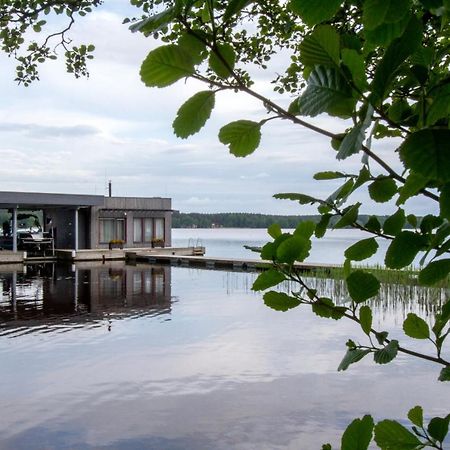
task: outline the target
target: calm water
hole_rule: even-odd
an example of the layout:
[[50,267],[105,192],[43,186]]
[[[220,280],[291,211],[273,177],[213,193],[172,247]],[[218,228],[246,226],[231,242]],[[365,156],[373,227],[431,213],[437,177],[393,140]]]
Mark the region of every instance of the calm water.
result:
[[[258,254],[244,248],[244,245],[260,247],[272,239],[267,233],[267,229],[243,229],[224,228],[220,229],[173,229],[173,246],[183,246],[199,244],[206,247],[206,255],[211,256],[246,258],[259,258]],[[363,238],[372,237],[361,231],[355,230],[340,229],[338,230],[328,230],[326,239],[317,239],[313,238],[311,251],[307,261],[314,262],[344,263],[344,251],[352,244]],[[384,253],[388,243],[380,239],[378,252],[364,263],[382,264],[384,259]]]
[[[450,387],[436,381],[439,369],[432,364],[401,356],[388,366],[375,365],[369,358],[344,372],[336,372],[348,338],[364,341],[357,327],[348,321],[330,322],[315,316],[306,308],[298,308],[287,313],[271,311],[250,288],[256,274],[146,265],[128,266],[122,263],[56,267],[0,268],[0,399],[2,410],[0,425],[0,450],[60,449],[168,449],[172,450],[279,449],[320,449],[322,443],[329,441],[338,444],[341,432],[353,418],[369,412],[376,417],[404,418],[408,409],[418,404],[424,406],[427,415],[447,415],[450,402]],[[374,301],[376,327],[390,330],[404,345],[431,352],[431,346],[424,342],[413,342],[398,332],[400,323],[409,311],[414,311],[430,321],[437,303],[444,301],[446,294],[443,290],[420,290],[413,286],[403,288],[383,285],[383,297]],[[345,301],[345,291],[341,283],[328,280],[309,280],[322,292]]]

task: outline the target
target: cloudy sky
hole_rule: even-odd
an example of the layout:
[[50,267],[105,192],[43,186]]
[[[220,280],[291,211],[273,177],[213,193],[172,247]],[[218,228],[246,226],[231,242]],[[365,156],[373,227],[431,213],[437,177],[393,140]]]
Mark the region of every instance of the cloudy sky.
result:
[[[139,67],[148,52],[158,44],[154,41],[129,32],[121,20],[134,12],[125,0],[107,0],[103,6],[76,24],[71,36],[75,42],[95,43],[97,57],[90,63],[90,79],[77,79],[66,73],[62,62],[48,62],[40,67],[40,81],[26,88],[14,82],[14,61],[0,54],[0,168],[1,190],[99,194],[106,193],[107,180],[112,179],[114,196],[167,196],[173,198],[173,207],[184,212],[255,212],[279,214],[314,213],[315,209],[287,201],[273,200],[272,195],[278,192],[301,192],[319,196],[329,194],[336,185],[310,180],[316,171],[339,169],[328,139],[282,121],[271,121],[264,127],[261,145],[257,152],[245,159],[233,157],[217,138],[219,128],[232,120],[242,119],[259,120],[266,114],[262,106],[248,97],[226,93],[216,98],[216,106],[211,119],[200,133],[184,141],[173,135],[171,125],[179,106],[194,93],[205,88],[198,83],[181,81],[166,89],[147,89],[139,79]],[[277,97],[268,81],[273,74],[268,72],[256,80],[256,89],[287,106],[291,99]],[[342,131],[346,124],[322,115],[314,121],[331,131]],[[361,157],[354,156],[340,170],[357,171]],[[388,159],[393,143],[378,143],[376,149]],[[289,62],[280,56],[273,68],[280,73]],[[427,205],[414,200],[411,204],[413,210],[420,213]],[[385,206],[369,205],[370,211],[385,212]]]

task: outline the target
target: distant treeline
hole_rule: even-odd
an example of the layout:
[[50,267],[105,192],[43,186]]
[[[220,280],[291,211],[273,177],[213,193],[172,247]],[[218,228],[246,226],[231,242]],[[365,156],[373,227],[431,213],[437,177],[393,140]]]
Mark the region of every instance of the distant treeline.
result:
[[[301,215],[297,216],[289,215],[271,215],[247,213],[217,213],[213,214],[191,213],[185,213],[175,212],[173,215],[173,228],[213,228],[217,227],[230,228],[266,228],[273,223],[277,223],[283,228],[295,228],[300,221],[313,221],[317,223],[321,217],[320,215]],[[369,219],[370,215],[359,215],[359,221],[364,224]],[[329,227],[331,228],[340,218],[334,216],[330,221]],[[376,216],[382,225],[388,216]]]

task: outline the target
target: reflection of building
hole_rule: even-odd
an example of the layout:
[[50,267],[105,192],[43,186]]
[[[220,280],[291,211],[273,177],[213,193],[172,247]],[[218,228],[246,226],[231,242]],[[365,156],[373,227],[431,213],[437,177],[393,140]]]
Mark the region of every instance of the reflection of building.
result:
[[17,250],[18,211],[22,210],[33,211],[42,211],[44,219],[43,231],[50,232],[54,239],[56,248],[63,249],[107,249],[113,240],[129,248],[136,247],[150,247],[154,244],[171,246],[171,199],[156,197],[147,198],[135,197],[106,197],[98,195],[84,195],[14,192],[0,192],[0,209],[10,211],[12,224],[11,231],[12,237],[1,238],[0,246]]
[[0,323],[4,326],[9,322],[33,321],[41,325],[43,321],[57,322],[61,320],[74,322],[94,320],[112,315],[116,317],[132,315],[137,313],[141,315],[170,313],[171,307],[170,266],[154,266],[150,265],[132,266],[118,262],[109,264],[94,263],[63,266],[50,264],[39,266],[25,266],[25,273],[22,269],[0,273]]

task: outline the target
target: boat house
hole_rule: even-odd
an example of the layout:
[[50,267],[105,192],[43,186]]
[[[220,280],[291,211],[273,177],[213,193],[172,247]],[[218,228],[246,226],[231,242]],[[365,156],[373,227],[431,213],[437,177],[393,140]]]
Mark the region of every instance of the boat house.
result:
[[[9,213],[9,220],[3,223],[3,234],[0,238],[0,247],[16,252],[21,245],[32,245],[34,241],[51,242],[53,248],[74,250],[93,249],[110,249],[114,245],[129,248],[167,247],[171,245],[171,224],[172,214],[170,198],[150,197],[115,197],[109,196],[19,192],[0,192],[0,210]],[[28,238],[20,239],[27,230],[20,229],[18,219],[21,211],[37,211],[41,219],[34,230],[29,230]]]

